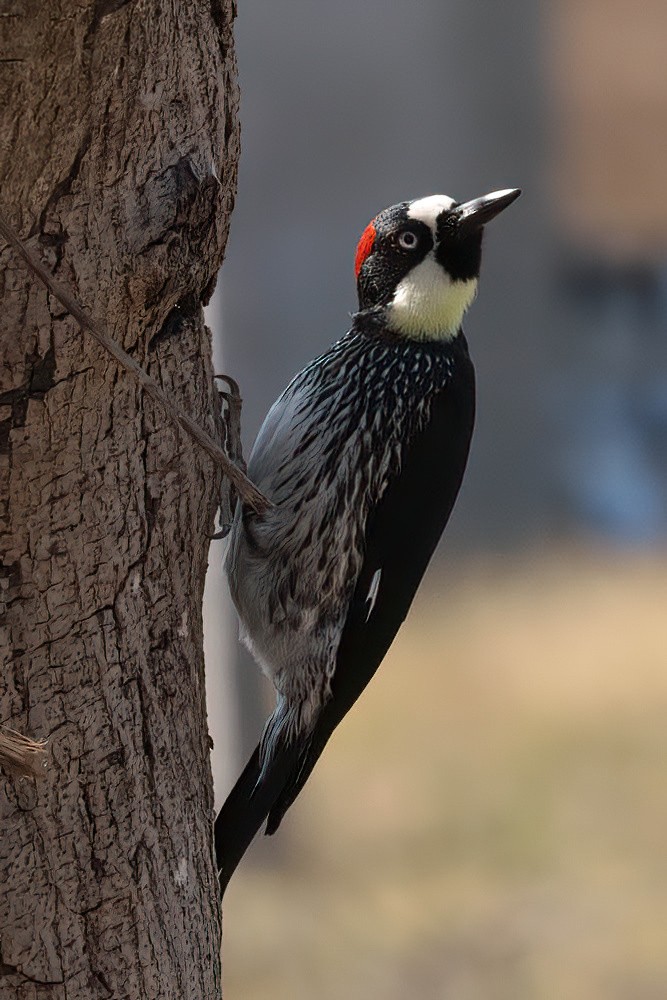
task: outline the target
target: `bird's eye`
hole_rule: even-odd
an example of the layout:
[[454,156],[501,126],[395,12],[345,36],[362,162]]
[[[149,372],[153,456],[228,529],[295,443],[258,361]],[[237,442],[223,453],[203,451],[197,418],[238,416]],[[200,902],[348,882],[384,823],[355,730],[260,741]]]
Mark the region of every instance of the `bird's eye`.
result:
[[407,250],[412,250],[416,248],[418,243],[418,237],[412,230],[404,230],[398,234],[397,242],[400,247]]

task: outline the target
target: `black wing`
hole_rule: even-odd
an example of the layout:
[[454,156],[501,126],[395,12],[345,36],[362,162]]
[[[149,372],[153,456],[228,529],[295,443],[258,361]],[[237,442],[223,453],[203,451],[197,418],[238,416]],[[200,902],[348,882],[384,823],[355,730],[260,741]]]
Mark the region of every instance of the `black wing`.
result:
[[447,522],[460,487],[467,460],[474,419],[475,400],[474,371],[463,342],[455,376],[434,399],[428,424],[413,440],[398,476],[391,482],[368,522],[365,557],[339,645],[331,697],[320,713],[314,729],[306,738],[278,747],[260,783],[259,747],[254,753],[226,801],[215,822],[215,847],[222,893],[249,844],[268,814],[266,833],[273,834],[303,786],[332,733],[374,675],[405,618],[430,559]]
[[270,810],[265,833],[273,834],[303,786],[333,731],[360,695],[378,668],[406,616],[431,557],[449,518],[461,484],[467,460],[474,421],[475,401],[474,368],[466,355],[457,359],[457,373],[433,402],[429,424],[414,438],[398,476],[391,482],[369,521],[364,561],[351,603],[338,651],[336,669],[332,682],[332,696],[320,713],[315,728],[300,751],[297,765],[290,780]]

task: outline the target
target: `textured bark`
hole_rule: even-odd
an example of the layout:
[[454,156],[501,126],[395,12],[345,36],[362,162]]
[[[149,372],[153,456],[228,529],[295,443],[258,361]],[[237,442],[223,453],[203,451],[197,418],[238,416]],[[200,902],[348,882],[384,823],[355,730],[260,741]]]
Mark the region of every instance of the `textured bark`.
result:
[[[0,248],[0,463],[2,505],[0,597],[4,600],[0,721],[29,736],[49,739],[49,766],[41,782],[0,780],[0,995],[9,998],[210,998],[219,996],[219,914],[211,844],[212,794],[203,673],[201,603],[209,539],[222,486],[215,464],[156,407],[4,247]],[[116,340],[215,438],[221,434],[202,310],[222,259],[235,186],[238,150],[231,0],[114,0],[8,1],[0,17],[0,205],[14,227]]]

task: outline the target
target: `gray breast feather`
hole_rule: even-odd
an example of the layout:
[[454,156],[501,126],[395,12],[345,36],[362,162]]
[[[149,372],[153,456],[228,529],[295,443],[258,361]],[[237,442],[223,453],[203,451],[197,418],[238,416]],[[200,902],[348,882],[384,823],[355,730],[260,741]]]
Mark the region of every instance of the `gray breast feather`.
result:
[[407,376],[400,358],[381,380],[369,381],[367,372],[354,357],[345,367],[334,354],[335,371],[305,371],[292,382],[270,410],[258,436],[249,463],[249,475],[275,506],[262,516],[237,512],[231,534],[227,568],[231,590],[241,621],[242,636],[286,703],[300,706],[298,726],[304,725],[328,695],[339,641],[364,554],[364,535],[368,514],[379,501],[392,475],[400,469],[402,451],[414,431],[428,416],[431,394],[415,395],[413,406],[406,409],[400,378]]

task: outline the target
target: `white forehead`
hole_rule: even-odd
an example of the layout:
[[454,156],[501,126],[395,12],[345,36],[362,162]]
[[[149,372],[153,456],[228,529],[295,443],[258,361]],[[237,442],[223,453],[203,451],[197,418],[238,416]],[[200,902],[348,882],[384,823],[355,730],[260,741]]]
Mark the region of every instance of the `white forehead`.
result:
[[415,219],[425,223],[434,231],[436,219],[442,212],[448,210],[456,203],[455,200],[445,195],[434,195],[419,199],[410,203],[407,213],[408,218]]

